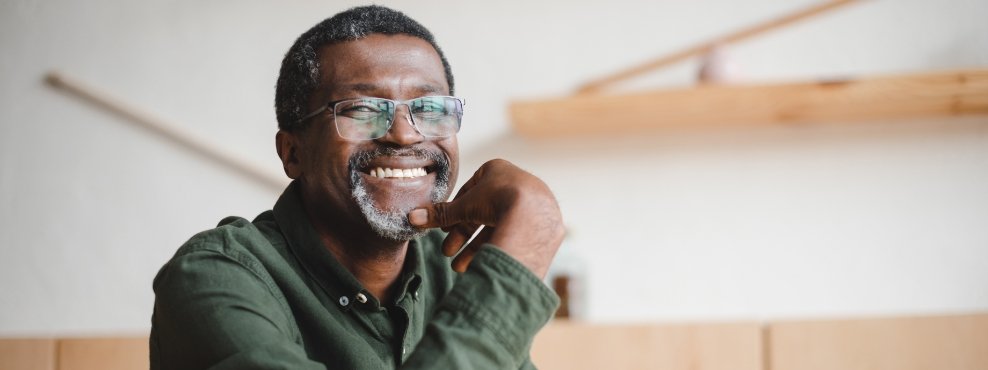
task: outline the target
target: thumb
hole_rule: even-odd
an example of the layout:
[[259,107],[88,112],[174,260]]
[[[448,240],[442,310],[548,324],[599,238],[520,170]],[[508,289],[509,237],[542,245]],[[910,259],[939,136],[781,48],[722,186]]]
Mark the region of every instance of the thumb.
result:
[[435,227],[435,225],[430,225],[429,217],[430,213],[427,208],[419,208],[413,210],[409,212],[408,216],[408,220],[411,225],[422,228]]
[[414,226],[422,228],[432,228],[439,227],[443,228],[463,223],[470,223],[480,225],[495,226],[496,220],[494,213],[489,204],[483,203],[479,205],[469,201],[469,197],[464,197],[448,202],[443,202],[437,203],[410,211],[408,215],[408,222]]
[[459,223],[456,217],[451,217],[456,212],[455,207],[450,203],[446,202],[442,202],[429,205],[425,207],[412,210],[408,215],[408,219],[409,223],[416,227],[425,228],[445,227]]

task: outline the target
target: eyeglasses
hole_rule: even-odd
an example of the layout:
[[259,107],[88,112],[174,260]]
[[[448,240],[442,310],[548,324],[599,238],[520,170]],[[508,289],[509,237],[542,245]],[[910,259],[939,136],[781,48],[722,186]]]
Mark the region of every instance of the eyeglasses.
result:
[[425,96],[404,101],[398,101],[374,97],[339,100],[330,102],[321,108],[306,115],[299,122],[305,121],[330,109],[334,116],[335,125],[340,136],[346,139],[359,141],[377,139],[385,136],[393,124],[398,105],[407,105],[411,118],[410,123],[417,132],[426,137],[441,138],[453,136],[459,131],[463,112],[464,99],[448,96]]

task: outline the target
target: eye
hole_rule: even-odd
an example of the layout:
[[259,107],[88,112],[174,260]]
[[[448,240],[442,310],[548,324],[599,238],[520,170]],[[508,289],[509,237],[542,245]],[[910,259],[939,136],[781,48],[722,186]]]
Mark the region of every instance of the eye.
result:
[[417,116],[425,118],[436,118],[445,116],[449,114],[449,111],[446,106],[445,99],[441,98],[422,98],[412,102],[410,106],[411,112]]
[[377,117],[380,113],[384,111],[377,102],[366,100],[354,100],[339,103],[336,107],[336,115],[356,119],[371,119]]

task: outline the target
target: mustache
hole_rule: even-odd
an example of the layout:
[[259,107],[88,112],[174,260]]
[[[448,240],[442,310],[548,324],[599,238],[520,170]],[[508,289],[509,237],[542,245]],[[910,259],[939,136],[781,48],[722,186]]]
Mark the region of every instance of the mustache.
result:
[[411,157],[432,162],[431,170],[436,174],[436,183],[444,184],[449,181],[450,170],[449,159],[445,154],[437,150],[429,150],[421,148],[404,148],[386,147],[382,146],[373,149],[357,151],[349,158],[349,168],[352,178],[356,179],[358,172],[369,166],[371,161],[378,157],[384,156],[397,157]]

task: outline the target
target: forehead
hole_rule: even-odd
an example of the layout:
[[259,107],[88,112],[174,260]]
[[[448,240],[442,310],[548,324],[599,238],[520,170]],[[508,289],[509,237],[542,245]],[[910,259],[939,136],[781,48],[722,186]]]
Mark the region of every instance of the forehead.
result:
[[403,100],[429,94],[448,94],[449,89],[441,59],[431,44],[419,38],[407,35],[395,35],[373,34],[361,39],[331,44],[321,48],[319,53],[321,86],[318,91],[323,101],[360,96],[372,96]]

